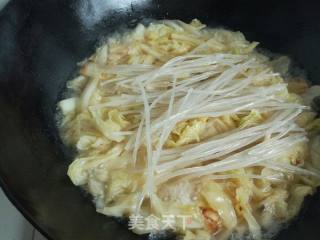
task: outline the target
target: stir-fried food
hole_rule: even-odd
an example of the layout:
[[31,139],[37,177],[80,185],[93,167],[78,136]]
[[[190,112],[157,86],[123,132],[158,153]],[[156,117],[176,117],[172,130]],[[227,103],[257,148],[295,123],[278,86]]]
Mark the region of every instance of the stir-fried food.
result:
[[[165,215],[191,216],[192,220],[184,222],[177,221],[173,223],[176,232],[186,240],[222,239],[227,239],[233,235],[241,236],[249,235],[254,239],[261,239],[263,232],[276,223],[284,223],[296,216],[306,196],[313,193],[320,182],[320,140],[317,133],[320,128],[320,119],[317,119],[313,99],[320,94],[320,86],[311,87],[303,77],[290,75],[290,60],[286,57],[269,57],[256,50],[257,42],[250,42],[239,32],[208,28],[198,20],[194,20],[189,24],[179,21],[164,20],[151,23],[147,26],[140,24],[132,31],[111,38],[88,59],[80,64],[79,76],[68,82],[68,88],[72,90],[72,97],[61,101],[59,106],[63,115],[60,126],[62,136],[66,143],[76,146],[78,153],[69,168],[68,174],[75,185],[82,187],[92,194],[98,212],[109,216],[128,217],[133,215],[161,217]],[[132,229],[137,233],[150,233],[152,229]]]

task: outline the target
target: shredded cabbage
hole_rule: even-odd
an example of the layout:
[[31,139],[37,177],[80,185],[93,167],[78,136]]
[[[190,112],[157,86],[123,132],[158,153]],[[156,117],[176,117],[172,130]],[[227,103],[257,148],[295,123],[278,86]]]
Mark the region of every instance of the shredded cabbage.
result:
[[[127,217],[133,214],[154,215],[159,218],[164,215],[191,216],[192,220],[186,227],[179,221],[174,222],[175,229],[185,240],[228,239],[233,233],[243,237],[248,234],[254,239],[262,239],[262,229],[268,229],[273,223],[290,221],[298,212],[306,195],[312,194],[320,183],[319,122],[317,115],[310,106],[314,98],[320,94],[320,86],[310,86],[303,77],[293,78],[290,74],[290,58],[282,56],[273,60],[256,50],[257,42],[248,42],[241,32],[209,28],[196,19],[189,24],[178,20],[165,20],[152,22],[148,25],[139,24],[133,31],[113,36],[91,56],[80,64],[79,76],[68,82],[67,87],[72,90],[71,97],[58,102],[61,113],[61,134],[66,143],[77,147],[78,153],[68,170],[68,174],[74,185],[81,186],[93,196],[99,213],[119,217]],[[146,229],[132,229],[137,234],[154,232]]]

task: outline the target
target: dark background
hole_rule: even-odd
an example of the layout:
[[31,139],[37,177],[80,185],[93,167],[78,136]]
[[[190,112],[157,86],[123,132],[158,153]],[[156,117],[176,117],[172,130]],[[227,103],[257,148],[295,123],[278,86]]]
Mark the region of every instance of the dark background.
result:
[[[72,76],[78,62],[92,53],[99,42],[121,26],[132,27],[143,18],[164,19],[179,19],[187,21],[197,18],[211,26],[222,26],[243,32],[249,40],[261,41],[261,47],[290,56],[307,72],[310,80],[319,84],[320,70],[319,66],[320,52],[320,11],[317,1],[276,1],[240,0],[236,1],[220,0],[168,0],[164,1],[144,0],[118,0],[88,0],[80,1],[58,0],[12,1],[0,14],[0,184],[13,202],[32,223],[48,237],[55,240],[113,240],[144,239],[129,232],[123,224],[96,213],[89,197],[84,195],[80,190],[72,185],[66,175],[67,167],[72,158],[72,153],[61,144],[55,124],[55,115],[56,105],[66,81]],[[281,232],[277,239],[304,240],[318,240],[320,235],[320,199],[319,194],[307,200],[302,214],[291,226]]]

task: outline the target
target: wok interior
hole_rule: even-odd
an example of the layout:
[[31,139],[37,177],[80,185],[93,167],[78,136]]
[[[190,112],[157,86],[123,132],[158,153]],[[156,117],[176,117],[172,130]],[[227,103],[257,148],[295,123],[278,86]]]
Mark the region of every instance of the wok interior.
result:
[[[315,83],[319,84],[320,69],[318,68],[320,31],[320,16],[317,10],[317,5],[300,1],[271,1],[265,2],[244,0],[240,1],[215,1],[209,0],[189,1],[134,1],[93,1],[67,1],[59,2],[47,0],[43,1],[26,1],[12,2],[0,14],[0,110],[0,135],[1,139],[0,154],[0,181],[8,195],[20,210],[48,236],[56,240],[65,239],[69,240],[132,239],[148,239],[129,232],[124,224],[96,213],[90,198],[72,185],[66,174],[68,164],[72,159],[72,150],[65,148],[58,135],[55,119],[56,103],[61,97],[65,83],[75,71],[77,62],[92,54],[96,46],[107,36],[121,27],[133,27],[143,19],[179,19],[189,21],[195,17],[213,27],[219,26],[242,31],[249,40],[260,41],[263,48],[291,56],[308,74],[309,79]],[[288,228],[282,231],[276,239],[319,239],[320,230],[316,225],[320,220],[319,194],[306,201],[305,208],[299,218]]]

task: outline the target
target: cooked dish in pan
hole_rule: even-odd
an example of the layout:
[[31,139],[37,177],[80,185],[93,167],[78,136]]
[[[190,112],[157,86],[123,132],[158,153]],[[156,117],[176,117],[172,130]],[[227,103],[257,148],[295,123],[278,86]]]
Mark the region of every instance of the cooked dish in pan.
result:
[[315,97],[320,94],[320,86],[310,86],[303,74],[291,71],[290,58],[255,50],[258,43],[247,41],[242,33],[216,28],[209,28],[196,19],[189,24],[176,20],[151,21],[148,25],[139,24],[134,30],[113,35],[89,58],[79,64],[79,75],[67,83],[68,97],[58,103],[61,113],[59,125],[65,143],[77,147],[78,154],[70,166],[68,174],[74,184],[83,188],[92,195],[98,212],[110,216],[129,218],[129,228],[138,234],[149,233],[156,234],[164,230],[173,230],[183,239],[227,239],[231,237],[249,237],[260,240],[264,233],[277,232],[276,226],[280,226],[296,216],[306,196],[313,193],[320,184],[320,139],[317,135],[320,125],[316,112]]

